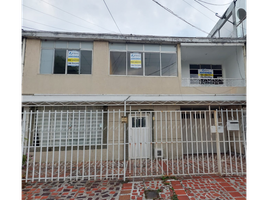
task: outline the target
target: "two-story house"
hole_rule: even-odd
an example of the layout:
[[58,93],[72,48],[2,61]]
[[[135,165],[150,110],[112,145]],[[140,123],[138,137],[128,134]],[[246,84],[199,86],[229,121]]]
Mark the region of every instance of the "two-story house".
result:
[[[22,141],[23,153],[29,153],[34,155],[34,165],[27,173],[34,173],[48,168],[49,163],[58,163],[53,172],[63,163],[66,171],[66,163],[90,162],[87,166],[83,165],[83,172],[80,176],[97,177],[120,176],[128,172],[132,177],[134,168],[136,173],[136,162],[146,159],[146,173],[153,169],[147,163],[153,163],[157,157],[161,158],[162,162],[153,174],[170,169],[174,174],[187,173],[174,168],[184,159],[183,155],[187,155],[185,163],[190,161],[188,155],[198,155],[202,157],[222,153],[227,156],[233,152],[244,154],[245,143],[244,132],[245,123],[243,110],[246,106],[246,63],[245,38],[198,38],[103,34],[59,32],[22,31],[22,36],[24,61],[22,73],[22,100],[23,114],[22,119],[23,135],[27,140]],[[216,125],[216,131],[221,133],[218,139],[211,128],[217,123],[213,111],[219,110],[217,119],[222,124],[221,129]],[[232,137],[233,134],[227,123],[238,123],[239,137]],[[215,172],[214,165],[205,170],[203,160],[203,172]],[[48,178],[47,171],[45,177],[37,174],[33,179]],[[108,172],[111,166],[114,171]],[[216,146],[218,140],[222,143]],[[101,168],[97,170],[98,162]],[[178,162],[173,164],[173,159]],[[162,161],[166,159],[168,163]]]

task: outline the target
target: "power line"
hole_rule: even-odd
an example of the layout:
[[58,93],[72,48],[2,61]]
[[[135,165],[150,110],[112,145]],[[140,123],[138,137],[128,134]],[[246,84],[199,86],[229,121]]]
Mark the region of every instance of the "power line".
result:
[[183,1],[190,6],[205,16],[209,19],[213,21],[213,22],[217,22],[217,21],[212,19],[199,10],[187,2],[188,1],[182,0]]
[[118,33],[114,31],[112,31],[110,30],[100,26],[96,24],[86,20],[73,14],[62,9],[58,7],[47,2],[43,0],[40,0],[43,2],[57,9],[62,11],[63,12],[64,12],[77,18],[86,22],[99,27],[100,28],[105,29],[103,30],[108,30],[110,32]]
[[190,23],[184,19],[175,14],[175,13],[168,8],[165,7],[158,2],[154,0],[151,1],[153,1],[160,6],[175,16],[191,26],[209,35],[211,34],[205,31]]
[[87,27],[86,27],[79,25],[76,24],[71,22],[57,17],[43,12],[30,7],[23,4],[22,3],[23,6],[33,10],[41,13],[52,17],[63,21],[67,23],[73,24],[74,25],[79,26],[83,28],[90,29],[94,31],[98,31]]
[[195,0],[194,1],[207,9],[213,13],[216,14],[216,12],[215,12],[201,3],[199,1]]
[[22,18],[24,20],[28,21],[42,25],[54,28],[63,30],[68,31],[70,31],[65,29],[64,29],[56,27],[55,27],[48,25],[44,24],[34,21],[28,19]]
[[107,4],[106,4],[105,0],[103,0],[104,3],[110,14],[112,18],[120,33],[122,34],[122,33],[117,24],[115,20],[112,15],[112,14],[109,9]]
[[215,4],[207,2],[201,0],[197,0],[203,3],[215,6],[224,6],[229,5],[234,1],[224,4]]

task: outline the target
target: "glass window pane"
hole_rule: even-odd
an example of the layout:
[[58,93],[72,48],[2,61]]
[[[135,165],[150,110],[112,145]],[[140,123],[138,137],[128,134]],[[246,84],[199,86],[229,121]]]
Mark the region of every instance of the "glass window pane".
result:
[[172,52],[176,52],[176,46],[174,45],[161,45],[161,51],[167,51]]
[[177,57],[175,53],[162,53],[161,56],[161,64],[162,76],[176,76],[178,75],[177,62]]
[[212,69],[222,69],[221,66],[222,65],[212,65]]
[[56,49],[55,52],[54,67],[54,74],[65,74],[65,70],[66,58],[66,50]]
[[126,44],[114,43],[116,44],[109,44],[110,51],[111,50],[126,50]]
[[54,47],[54,41],[42,41],[42,49],[53,49]]
[[67,68],[67,74],[79,74],[80,57],[80,51],[74,50],[68,50],[68,57],[67,61],[68,59]]
[[68,48],[71,49],[80,49],[80,42],[69,42],[68,44]]
[[42,49],[41,54],[41,61],[40,70],[40,74],[52,74],[53,64],[54,49],[53,51],[52,49],[46,50]]
[[198,74],[198,70],[190,70],[190,74]]
[[190,69],[200,69],[200,65],[190,65]]
[[55,48],[63,48],[67,49],[67,42],[65,41],[56,41],[55,44]]
[[92,49],[93,45],[92,42],[81,42],[81,49],[93,50]]
[[144,50],[147,51],[160,51],[160,45],[144,45]]
[[145,53],[145,75],[148,76],[160,76],[160,53]]
[[143,45],[141,44],[128,44],[128,50],[138,50],[142,51],[143,49]]
[[202,66],[201,64],[201,69],[211,69],[211,65],[209,65],[203,64]]
[[143,53],[136,53],[128,52],[127,55],[128,56],[128,60],[127,64],[128,70],[127,75],[143,75]]
[[81,51],[81,63],[80,63],[81,65],[80,74],[91,74],[92,58],[92,52],[90,51]]
[[121,75],[126,75],[126,53],[124,52],[110,52],[110,74]]

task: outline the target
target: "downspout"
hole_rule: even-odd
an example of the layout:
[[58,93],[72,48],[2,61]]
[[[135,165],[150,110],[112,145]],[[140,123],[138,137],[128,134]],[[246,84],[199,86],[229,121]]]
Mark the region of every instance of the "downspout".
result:
[[26,40],[27,39],[23,38],[22,45],[22,53],[21,57],[22,55],[21,60],[21,74],[22,72],[21,77],[22,79],[23,77],[23,73],[25,58],[25,52]]

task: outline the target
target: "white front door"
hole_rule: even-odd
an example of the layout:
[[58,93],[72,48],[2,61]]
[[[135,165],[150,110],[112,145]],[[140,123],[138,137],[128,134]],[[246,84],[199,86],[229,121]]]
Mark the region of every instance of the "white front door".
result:
[[151,135],[150,120],[150,115],[146,113],[140,114],[141,113],[136,113],[136,115],[129,115],[129,144],[130,142],[129,148],[130,152],[129,153],[130,159],[141,158],[150,158],[150,149]]

